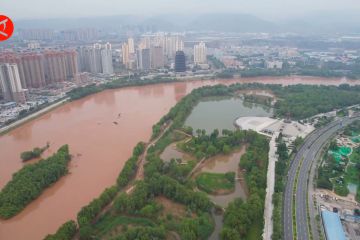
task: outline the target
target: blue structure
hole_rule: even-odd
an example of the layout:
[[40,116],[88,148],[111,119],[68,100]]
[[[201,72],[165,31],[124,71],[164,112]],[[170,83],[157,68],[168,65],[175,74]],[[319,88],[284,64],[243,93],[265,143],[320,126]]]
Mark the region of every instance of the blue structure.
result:
[[339,215],[336,213],[325,210],[321,211],[323,222],[326,238],[328,240],[346,240],[345,235],[340,219]]

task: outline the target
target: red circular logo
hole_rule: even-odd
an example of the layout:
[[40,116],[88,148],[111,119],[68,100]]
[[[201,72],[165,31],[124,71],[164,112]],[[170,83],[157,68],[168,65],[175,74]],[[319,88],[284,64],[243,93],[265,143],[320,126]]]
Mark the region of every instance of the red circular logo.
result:
[[14,25],[10,18],[4,15],[0,15],[0,41],[4,41],[8,39],[12,36],[14,29]]

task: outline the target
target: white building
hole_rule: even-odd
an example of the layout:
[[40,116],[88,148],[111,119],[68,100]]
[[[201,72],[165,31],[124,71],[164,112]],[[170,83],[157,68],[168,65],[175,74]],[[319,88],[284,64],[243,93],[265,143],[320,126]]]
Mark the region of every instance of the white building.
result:
[[128,44],[129,52],[130,54],[134,54],[135,52],[135,46],[134,39],[132,38],[128,38]]
[[207,62],[207,50],[206,46],[204,42],[200,42],[200,43],[194,46],[194,63],[197,64],[203,64]]
[[113,66],[112,57],[112,53],[111,44],[107,42],[101,50],[101,57],[102,69],[102,73],[106,74],[110,74],[109,75],[114,73]]
[[282,61],[267,61],[266,64],[266,68],[269,69],[282,69],[283,63]]
[[122,44],[122,60],[123,64],[127,67],[129,63],[130,56],[128,55],[130,54],[129,51],[129,45],[127,43],[123,43],[125,44]]
[[40,43],[39,42],[31,41],[33,42],[29,42],[27,45],[28,48],[31,49],[36,49],[40,48]]
[[94,44],[90,52],[89,51],[90,57],[89,55],[90,61],[89,59],[90,67],[90,72],[93,73],[100,73],[102,72],[101,55],[101,44],[97,43],[95,44]]
[[22,103],[26,101],[26,99],[25,94],[26,90],[22,88],[17,64],[9,64],[8,63],[0,65],[0,82],[3,95],[4,99],[8,101],[13,101]]
[[170,58],[176,57],[175,56],[176,52],[179,51],[183,51],[184,49],[184,42],[181,36],[179,35],[175,35],[171,36],[167,36],[165,42],[165,54]]
[[149,70],[151,66],[150,49],[146,48],[142,49],[138,49],[137,52],[137,68],[140,70]]
[[150,49],[152,44],[151,42],[151,38],[147,36],[145,38],[144,36],[141,40],[140,45],[139,43],[139,48],[144,49]]

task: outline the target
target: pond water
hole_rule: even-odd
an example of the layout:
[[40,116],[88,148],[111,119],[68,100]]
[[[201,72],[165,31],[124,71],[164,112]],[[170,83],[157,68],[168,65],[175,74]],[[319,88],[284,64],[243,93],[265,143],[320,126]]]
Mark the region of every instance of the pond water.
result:
[[183,162],[187,162],[191,160],[195,160],[195,158],[190,155],[179,150],[178,149],[176,145],[177,145],[177,143],[173,143],[171,144],[165,148],[165,150],[161,153],[160,158],[165,162],[170,162],[172,158],[173,159],[182,159]]
[[224,195],[210,195],[209,193],[209,198],[215,203],[221,207],[226,208],[228,204],[236,198],[246,199],[247,195],[246,185],[243,179],[242,173],[239,168],[239,164],[241,156],[246,152],[246,147],[242,146],[241,148],[234,152],[227,155],[220,155],[212,157],[205,161],[201,168],[193,175],[195,176],[202,172],[219,173],[236,172],[235,190],[232,193]]
[[213,98],[209,100],[202,101],[195,107],[190,115],[187,119],[185,123],[186,126],[191,126],[195,131],[198,129],[205,129],[207,133],[211,133],[214,129],[218,129],[221,132],[222,129],[227,129],[232,130],[235,128],[233,124],[235,120],[239,117],[255,116],[262,117],[268,117],[273,115],[272,109],[262,105],[245,102],[239,98],[224,99],[218,98]]

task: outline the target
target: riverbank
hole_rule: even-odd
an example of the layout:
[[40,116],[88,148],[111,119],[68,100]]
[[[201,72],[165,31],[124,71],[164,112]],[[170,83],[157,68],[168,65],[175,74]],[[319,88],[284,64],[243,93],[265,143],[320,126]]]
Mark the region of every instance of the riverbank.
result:
[[70,99],[68,98],[67,98],[60,101],[50,105],[34,113],[30,114],[30,115],[16,121],[7,126],[0,128],[0,136],[12,130],[13,129],[18,127],[25,123],[38,117],[60,106],[65,103]]

